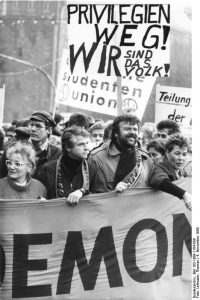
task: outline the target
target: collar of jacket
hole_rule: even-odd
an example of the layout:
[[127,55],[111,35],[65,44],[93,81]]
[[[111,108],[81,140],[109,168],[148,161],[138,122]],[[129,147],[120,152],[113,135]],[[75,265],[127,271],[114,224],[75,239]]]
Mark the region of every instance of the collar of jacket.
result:
[[40,145],[39,149],[40,147],[40,151],[43,151],[48,149],[49,142],[48,139],[41,145]]
[[172,168],[170,163],[166,155],[163,160],[163,164],[167,166],[169,168],[173,175],[175,179],[179,179],[179,177],[187,177],[187,172],[185,172],[184,168],[180,170],[176,170]]
[[111,142],[109,145],[108,149],[108,153],[112,156],[116,156],[121,154],[121,151],[117,149],[115,145]]
[[[120,150],[117,149],[115,145],[111,142],[109,145],[108,150],[109,155],[114,156],[120,155],[121,154]],[[142,157],[142,159],[146,159],[150,158],[148,153],[141,149],[137,147],[135,147],[136,149],[134,150],[138,151],[139,151],[139,152]]]
[[40,145],[38,149],[35,149],[33,142],[32,144],[32,140],[30,139],[29,138],[30,143],[33,145],[33,149],[34,148],[36,152],[36,155],[39,154],[45,150],[49,150],[48,149],[49,142],[48,139],[42,144]]
[[[82,167],[83,184],[82,188],[86,191],[84,192],[89,192],[89,173],[87,161],[84,158],[81,165]],[[61,155],[57,161],[56,164],[56,169],[55,180],[56,194],[56,198],[58,198],[59,197],[58,192],[58,177],[62,176],[60,170],[59,170],[61,166],[60,166],[62,161],[63,155]],[[63,189],[63,185],[62,184],[61,189]]]

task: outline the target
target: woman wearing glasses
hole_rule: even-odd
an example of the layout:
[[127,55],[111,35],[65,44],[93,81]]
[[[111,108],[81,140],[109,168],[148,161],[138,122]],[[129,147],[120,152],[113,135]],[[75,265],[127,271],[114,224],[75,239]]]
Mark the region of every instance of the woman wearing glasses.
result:
[[15,142],[11,143],[7,149],[6,154],[6,164],[8,172],[7,177],[0,179],[0,199],[37,199],[41,197],[46,197],[46,189],[43,184],[36,180],[31,177],[31,174],[35,166],[35,162],[36,158],[34,149],[30,143],[21,142],[16,140]]

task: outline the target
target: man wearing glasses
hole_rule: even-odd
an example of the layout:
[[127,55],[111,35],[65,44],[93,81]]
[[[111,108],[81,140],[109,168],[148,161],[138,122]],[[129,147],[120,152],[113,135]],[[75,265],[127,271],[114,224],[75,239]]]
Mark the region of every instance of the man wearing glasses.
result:
[[40,110],[33,113],[32,114],[30,118],[29,126],[30,130],[30,139],[36,152],[37,161],[36,165],[36,169],[34,173],[34,177],[35,176],[42,165],[47,162],[50,161],[57,159],[61,154],[61,149],[55,145],[50,144],[48,140],[52,132],[52,128],[56,126],[56,124],[52,117],[48,112]]
[[[30,128],[30,141],[32,144],[36,152],[36,168],[34,172],[33,177],[35,177],[43,164],[49,161],[57,159],[61,154],[61,149],[55,145],[50,144],[48,140],[51,134],[52,130],[52,129],[56,124],[53,119],[51,115],[48,112],[40,110],[33,113],[32,113],[28,127]],[[2,156],[0,163],[0,178],[6,177],[7,175],[7,171],[5,159],[6,155],[4,150],[4,154]]]

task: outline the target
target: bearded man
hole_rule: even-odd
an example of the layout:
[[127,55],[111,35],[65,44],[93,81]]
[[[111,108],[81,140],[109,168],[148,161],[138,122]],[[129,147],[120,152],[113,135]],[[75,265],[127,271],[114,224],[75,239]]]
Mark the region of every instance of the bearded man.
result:
[[91,191],[98,193],[116,190],[120,192],[128,188],[139,187],[145,187],[149,185],[150,178],[153,168],[153,163],[148,153],[143,150],[139,147],[138,138],[140,127],[140,121],[136,116],[126,115],[120,115],[113,122],[111,139],[110,143],[105,143],[101,146],[91,151],[88,161],[96,166],[96,170],[98,174],[98,182],[93,181],[93,183],[90,187]]

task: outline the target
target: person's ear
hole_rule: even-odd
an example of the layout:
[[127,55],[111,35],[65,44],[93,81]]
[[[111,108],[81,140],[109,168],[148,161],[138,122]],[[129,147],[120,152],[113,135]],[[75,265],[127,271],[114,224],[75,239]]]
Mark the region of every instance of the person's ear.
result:
[[115,132],[114,135],[117,139],[118,136],[118,132]]
[[49,135],[52,135],[52,127],[47,127],[47,131]]
[[169,157],[169,155],[170,151],[168,150],[167,149],[165,154],[168,159]]
[[34,168],[32,164],[33,163],[31,163],[27,165],[28,173],[32,173],[32,172]]
[[68,147],[65,145],[64,147],[67,152],[70,152],[71,148],[72,147]]

